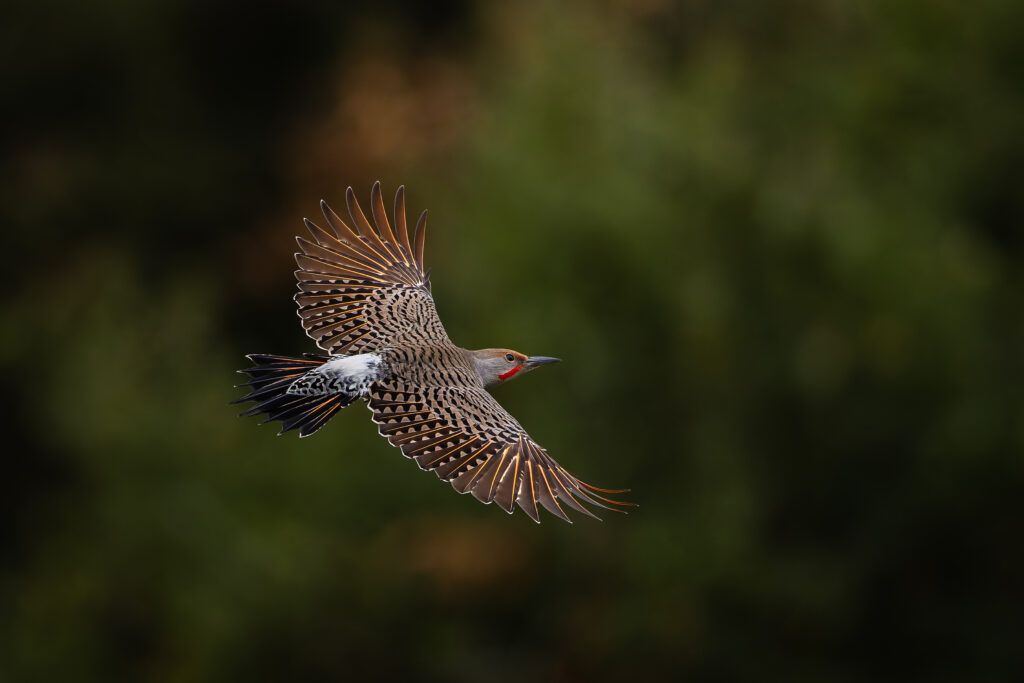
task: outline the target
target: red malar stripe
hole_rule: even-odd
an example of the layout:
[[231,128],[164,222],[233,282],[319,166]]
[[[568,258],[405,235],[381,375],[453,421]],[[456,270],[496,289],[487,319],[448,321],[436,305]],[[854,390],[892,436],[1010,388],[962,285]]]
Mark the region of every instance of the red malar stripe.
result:
[[510,378],[514,375],[521,370],[522,366],[520,365],[503,374],[499,374],[499,379],[504,381]]

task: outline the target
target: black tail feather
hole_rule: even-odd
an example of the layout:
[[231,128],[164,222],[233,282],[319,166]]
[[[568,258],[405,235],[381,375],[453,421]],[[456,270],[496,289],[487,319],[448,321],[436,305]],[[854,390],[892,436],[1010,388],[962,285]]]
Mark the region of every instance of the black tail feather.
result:
[[309,436],[321,428],[339,409],[352,403],[358,396],[343,394],[335,394],[327,396],[300,396],[288,394],[287,390],[294,380],[328,360],[327,356],[305,354],[302,359],[268,354],[252,354],[247,356],[255,365],[242,371],[252,378],[239,386],[251,387],[250,393],[230,403],[236,404],[254,400],[257,404],[242,412],[239,416],[267,415],[267,419],[260,424],[278,420],[282,422],[280,434],[295,429],[299,430],[300,437]]

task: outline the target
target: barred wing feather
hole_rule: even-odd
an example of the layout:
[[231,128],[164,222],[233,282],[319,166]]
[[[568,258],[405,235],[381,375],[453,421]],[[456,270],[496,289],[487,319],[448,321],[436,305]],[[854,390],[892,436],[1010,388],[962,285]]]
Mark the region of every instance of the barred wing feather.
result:
[[351,186],[345,194],[352,228],[322,201],[321,206],[329,231],[305,219],[313,240],[296,237],[301,252],[296,253],[298,289],[295,299],[303,328],[321,349],[332,354],[356,354],[407,341],[450,343],[436,312],[430,291],[429,276],[423,269],[423,248],[426,226],[426,211],[419,217],[414,234],[415,249],[410,240],[405,218],[404,187],[398,189],[395,199],[395,231],[391,228],[384,208],[379,181],[371,188],[372,216],[377,227],[375,231],[359,206]]
[[602,493],[621,493],[625,491],[602,489],[584,483],[555,462],[544,449],[534,442],[516,420],[481,387],[417,386],[398,381],[389,381],[372,386],[369,405],[379,432],[423,469],[434,471],[440,479],[450,482],[458,492],[471,494],[483,503],[494,503],[511,514],[517,504],[535,521],[539,522],[539,505],[566,521],[571,521],[565,510],[570,509],[597,518],[583,503],[610,509],[630,505],[602,497]]

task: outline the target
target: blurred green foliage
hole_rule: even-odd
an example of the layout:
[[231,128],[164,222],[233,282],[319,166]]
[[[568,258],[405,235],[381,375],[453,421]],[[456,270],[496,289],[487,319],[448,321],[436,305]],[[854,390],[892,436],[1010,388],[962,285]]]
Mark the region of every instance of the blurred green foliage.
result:
[[[5,457],[0,680],[144,680],[1009,680],[1022,674],[1024,583],[1020,504],[1024,478],[1024,186],[1024,5],[1007,2],[691,2],[545,3],[385,3],[374,9],[315,3],[288,10],[276,3],[19,3],[3,26],[4,148],[0,202],[8,255],[0,320],[0,348],[9,424]],[[601,486],[632,486],[636,514],[569,526],[549,518],[540,527],[456,495],[379,439],[362,409],[351,407],[309,441],[235,418],[233,379],[244,353],[313,351],[292,313],[291,238],[321,196],[339,205],[348,183],[364,198],[378,176],[389,190],[406,182],[411,212],[431,208],[427,253],[439,310],[454,341],[470,347],[501,345],[568,360],[497,391],[499,399],[568,469]]]

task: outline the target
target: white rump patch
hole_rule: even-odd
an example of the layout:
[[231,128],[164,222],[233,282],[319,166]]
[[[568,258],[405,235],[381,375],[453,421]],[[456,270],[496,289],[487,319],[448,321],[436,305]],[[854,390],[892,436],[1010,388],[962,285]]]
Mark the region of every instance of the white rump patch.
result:
[[369,379],[375,379],[381,360],[377,354],[360,354],[352,356],[339,356],[333,357],[322,365],[316,368],[313,372],[330,376],[336,376],[350,378],[357,381]]
[[305,396],[318,396],[344,394],[354,397],[364,395],[371,384],[380,378],[382,370],[382,358],[375,354],[360,354],[352,356],[336,356],[298,378],[287,387],[286,394]]

